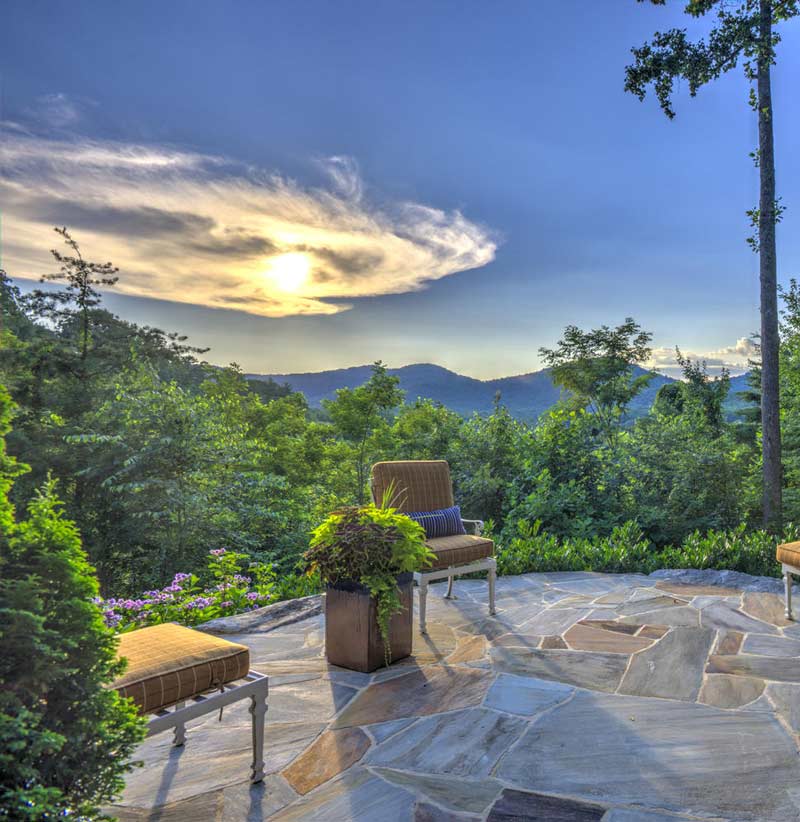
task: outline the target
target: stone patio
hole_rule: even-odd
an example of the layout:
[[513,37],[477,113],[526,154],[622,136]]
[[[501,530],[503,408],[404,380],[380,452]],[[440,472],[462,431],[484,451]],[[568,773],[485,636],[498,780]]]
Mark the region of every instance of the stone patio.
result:
[[536,574],[499,578],[497,617],[487,617],[485,581],[457,581],[457,600],[444,600],[444,585],[432,586],[428,602],[428,636],[414,635],[415,656],[371,675],[340,670],[325,663],[319,597],[210,624],[209,629],[250,646],[253,667],[271,676],[266,748],[268,778],[259,786],[247,783],[251,732],[245,703],[190,724],[185,748],[170,748],[170,733],[147,740],[137,754],[144,764],[131,775],[120,803],[110,810],[124,822],[188,820],[390,820],[540,820],[624,822],[664,822],[679,819],[776,821],[800,820],[800,626],[784,620],[779,581],[723,572],[658,572],[650,576],[579,573]]

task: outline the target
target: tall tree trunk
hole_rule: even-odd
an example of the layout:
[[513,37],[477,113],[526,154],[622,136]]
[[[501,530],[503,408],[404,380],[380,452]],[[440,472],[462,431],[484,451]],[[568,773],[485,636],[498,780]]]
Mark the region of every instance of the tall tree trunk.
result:
[[763,478],[763,508],[764,526],[777,533],[781,527],[782,481],[779,403],[779,343],[777,293],[775,225],[775,172],[770,69],[772,61],[772,0],[760,0],[760,41],[757,84],[758,102],[760,192],[759,215],[760,298],[761,302],[761,352],[762,358],[761,389]]

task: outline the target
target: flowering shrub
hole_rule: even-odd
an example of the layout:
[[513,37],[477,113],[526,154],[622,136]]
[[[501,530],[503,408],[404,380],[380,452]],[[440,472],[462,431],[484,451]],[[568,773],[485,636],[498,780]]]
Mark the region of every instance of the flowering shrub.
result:
[[176,622],[186,625],[195,625],[219,617],[228,616],[260,607],[277,600],[282,586],[276,586],[276,578],[271,564],[252,563],[247,555],[220,548],[210,551],[203,584],[196,574],[177,573],[169,585],[159,590],[146,591],[140,598],[112,598],[95,600],[103,611],[106,624],[120,632],[165,622]]

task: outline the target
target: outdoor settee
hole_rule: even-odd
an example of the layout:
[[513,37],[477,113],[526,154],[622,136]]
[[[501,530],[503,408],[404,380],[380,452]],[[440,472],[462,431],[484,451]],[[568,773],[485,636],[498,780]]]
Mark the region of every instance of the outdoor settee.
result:
[[174,745],[179,746],[185,743],[186,722],[248,697],[251,701],[253,758],[251,776],[252,782],[260,782],[264,776],[263,744],[268,691],[268,677],[249,669],[249,648],[176,624],[166,623],[121,634],[117,654],[127,660],[127,669],[112,685],[122,696],[131,698],[141,713],[151,715],[148,726],[148,736],[170,729],[174,730]]

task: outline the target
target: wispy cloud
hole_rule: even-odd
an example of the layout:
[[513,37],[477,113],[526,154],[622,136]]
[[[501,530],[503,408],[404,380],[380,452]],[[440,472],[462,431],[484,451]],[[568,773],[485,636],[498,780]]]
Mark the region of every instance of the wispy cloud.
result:
[[[705,361],[710,374],[719,374],[724,367],[734,374],[745,372],[748,368],[748,360],[755,358],[757,354],[757,347],[753,340],[747,337],[741,337],[732,345],[706,352],[697,352],[681,349],[681,355],[694,361]],[[677,361],[675,348],[662,348],[653,349],[649,366],[664,374],[675,377],[680,377],[682,373],[681,368]]]
[[312,189],[277,174],[241,166],[225,158],[165,147],[67,137],[46,139],[16,127],[0,130],[0,202],[3,208],[3,261],[12,277],[35,278],[52,269],[47,250],[52,243],[51,226],[64,224],[72,229],[90,258],[113,261],[122,270],[117,290],[123,293],[239,310],[266,316],[337,313],[349,307],[346,299],[416,291],[430,282],[492,261],[497,245],[491,232],[456,210],[446,211],[414,202],[372,203],[355,162],[349,157],[334,157],[324,162],[330,184]]

